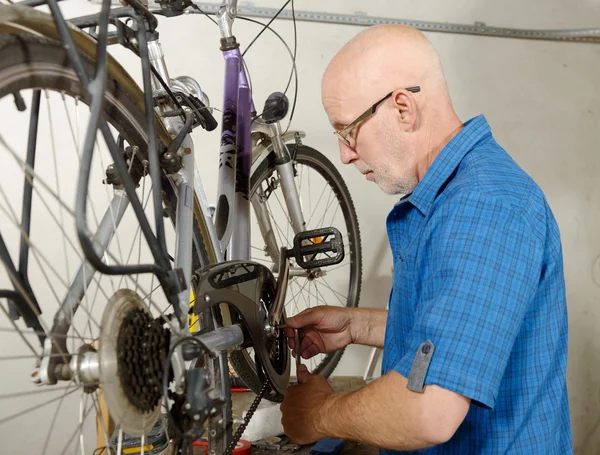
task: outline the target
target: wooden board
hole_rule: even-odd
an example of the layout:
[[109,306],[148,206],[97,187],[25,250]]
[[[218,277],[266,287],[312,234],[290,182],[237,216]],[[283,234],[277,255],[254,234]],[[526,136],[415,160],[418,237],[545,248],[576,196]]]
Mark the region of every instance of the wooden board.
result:
[[[363,443],[347,442],[344,448],[339,455],[376,455],[379,453],[377,449],[373,447],[364,445]],[[265,451],[254,448],[252,450],[252,455],[282,455],[280,454],[288,455],[292,454],[291,452],[275,451]],[[312,446],[307,446],[302,448],[298,451],[294,452],[295,455],[308,455]]]

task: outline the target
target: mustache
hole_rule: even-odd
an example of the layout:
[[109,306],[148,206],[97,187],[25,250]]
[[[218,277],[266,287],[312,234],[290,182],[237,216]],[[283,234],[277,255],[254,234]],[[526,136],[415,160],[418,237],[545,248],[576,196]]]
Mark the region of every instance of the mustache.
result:
[[362,174],[366,174],[367,172],[371,172],[374,170],[368,166],[356,165],[356,167]]

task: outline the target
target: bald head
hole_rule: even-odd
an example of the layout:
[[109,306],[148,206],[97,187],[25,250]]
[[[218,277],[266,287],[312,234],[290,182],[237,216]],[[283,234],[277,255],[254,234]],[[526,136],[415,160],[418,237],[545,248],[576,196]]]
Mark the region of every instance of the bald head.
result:
[[[341,49],[328,66],[323,79],[322,94],[325,105],[328,98],[345,99],[344,94],[350,94],[355,101],[362,99],[373,102],[380,97],[396,89],[418,85],[423,89],[421,100],[436,98],[438,102],[449,100],[447,89],[439,57],[429,40],[416,29],[399,25],[384,25],[371,27],[358,34]],[[423,103],[423,109],[427,103]]]

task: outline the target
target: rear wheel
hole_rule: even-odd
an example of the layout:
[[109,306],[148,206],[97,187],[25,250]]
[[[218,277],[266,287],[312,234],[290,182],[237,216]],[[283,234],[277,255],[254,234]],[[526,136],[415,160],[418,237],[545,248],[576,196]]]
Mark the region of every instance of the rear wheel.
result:
[[[150,430],[163,409],[162,373],[168,344],[169,318],[173,311],[153,274],[106,276],[82,266],[85,262],[75,229],[74,210],[82,147],[89,116],[84,90],[70,66],[62,44],[29,35],[0,35],[0,151],[0,258],[0,348],[0,364],[8,373],[0,377],[0,435],[20,434],[27,427],[27,452],[44,454],[73,453],[101,453],[96,449],[107,448],[106,453],[116,453],[128,431],[140,434],[145,445],[161,445]],[[132,208],[126,208],[119,224],[117,214],[123,207],[122,190],[104,183],[106,170],[112,160],[102,136],[98,134],[88,193],[88,228],[91,235],[96,233],[104,215],[117,228],[101,259],[111,265],[132,265],[153,263],[153,257]],[[104,116],[116,141],[119,136],[123,150],[133,153],[128,162],[130,174],[135,166],[141,174],[136,192],[153,227],[153,185],[147,173],[147,136],[144,112],[110,73],[107,80]],[[85,288],[67,333],[61,336],[67,351],[53,354],[76,369],[71,378],[52,385],[37,385],[44,337],[55,337],[50,329],[56,319],[65,316],[59,310],[77,282]],[[226,406],[216,421],[223,429],[212,443],[216,453],[223,453],[230,437],[231,406]],[[194,269],[206,264],[214,254],[204,242],[199,225],[194,220]],[[209,364],[216,384],[230,405],[226,361],[217,358]],[[164,175],[162,189],[165,212],[174,219],[177,198],[173,183]],[[32,109],[40,102],[34,161],[27,153]],[[21,453],[24,441],[8,437],[2,441],[6,453]],[[24,301],[39,323],[28,327],[16,301]],[[169,253],[174,255],[174,223],[165,224]],[[201,323],[209,330],[220,323],[219,316],[204,315]],[[84,58],[84,66],[89,75],[94,73],[95,64]],[[30,224],[24,222],[23,214],[31,200]],[[31,292],[15,284],[27,276]],[[100,380],[87,380],[86,375]]]
[[[292,261],[290,277],[286,299],[285,310],[288,317],[297,314],[305,309],[319,305],[332,305],[351,308],[358,305],[361,287],[362,265],[360,234],[355,208],[347,187],[337,169],[323,154],[308,146],[291,144],[287,146],[293,158],[296,184],[300,198],[307,230],[329,227],[336,227],[342,234],[345,250],[345,258],[340,264],[320,269],[303,270]],[[275,165],[275,157],[272,153],[254,171],[251,177],[250,195],[254,203],[262,204],[268,215],[278,247],[285,246],[289,248],[293,245],[294,233],[286,207]],[[252,348],[233,352],[230,358],[237,373],[253,391],[260,390],[261,382],[256,372]],[[253,211],[251,253],[251,259],[272,268],[277,258],[271,257],[260,229],[255,211]],[[332,373],[343,355],[343,349],[326,355],[319,354],[306,362],[309,370],[327,377]],[[282,396],[272,395],[268,398],[276,401],[281,400]]]

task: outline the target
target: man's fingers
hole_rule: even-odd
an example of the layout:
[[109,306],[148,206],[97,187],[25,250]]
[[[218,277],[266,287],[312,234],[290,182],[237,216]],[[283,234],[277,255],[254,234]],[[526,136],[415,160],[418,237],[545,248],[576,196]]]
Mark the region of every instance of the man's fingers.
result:
[[318,308],[308,308],[297,315],[293,317],[286,319],[286,323],[289,328],[300,328],[311,325],[315,325],[319,323],[322,317],[321,310]]
[[301,353],[304,352],[307,348],[313,344],[313,341],[311,337],[309,336],[304,336],[300,341],[300,351]]
[[[304,336],[300,341],[300,348],[301,358],[308,359],[322,352],[322,349],[319,344],[314,341],[311,336]],[[288,338],[288,344],[292,352],[293,357],[296,357],[296,353],[295,342],[293,338]]]
[[299,385],[307,381],[310,376],[310,373],[305,365],[302,364],[297,367],[296,373]]
[[319,350],[318,346],[313,344],[314,345],[310,346],[307,350],[302,351],[302,358],[307,359],[309,359],[315,356],[320,353],[320,348]]
[[[303,336],[300,340],[300,351],[302,358],[304,353],[308,348],[312,346],[317,353],[319,352],[319,348],[315,344],[310,336]],[[294,336],[290,338],[288,338],[288,346],[292,351],[292,355],[296,358],[296,349]]]

